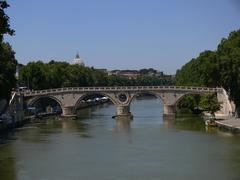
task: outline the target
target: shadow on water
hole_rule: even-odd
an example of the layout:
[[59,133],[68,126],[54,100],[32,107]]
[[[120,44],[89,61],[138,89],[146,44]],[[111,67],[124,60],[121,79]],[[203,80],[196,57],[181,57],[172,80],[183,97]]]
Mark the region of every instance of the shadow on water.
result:
[[9,131],[11,132],[5,132],[1,134],[0,135],[0,146],[9,142],[13,140],[16,140],[17,139],[15,135],[15,131],[13,130]]
[[[84,138],[89,137],[91,137],[88,132],[89,127],[88,123],[82,120],[80,120],[76,118],[63,118],[56,116],[51,116],[53,117],[46,118],[40,119],[42,120],[37,119],[30,123],[22,127],[15,130],[15,133],[17,137],[21,140],[25,142],[32,143],[47,143],[52,139],[50,138],[52,135],[61,134],[75,134],[79,135]],[[9,138],[11,140],[16,136],[11,133],[8,133],[1,137],[0,138],[0,144],[9,142]]]
[[3,145],[0,145],[1,150],[0,157],[0,179],[3,180],[13,180],[17,179],[16,170],[16,159],[14,155],[15,155],[14,148],[12,144],[7,144]]
[[170,129],[183,130],[194,131],[198,131],[205,132],[206,130],[205,125],[203,120],[200,116],[196,115],[188,114],[178,114],[175,116],[164,116],[163,119],[163,123],[164,127]]
[[179,113],[175,116],[164,116],[163,119],[163,124],[164,128],[171,129],[179,130],[190,131],[202,132],[210,134],[217,134],[221,136],[227,137],[228,136],[233,136],[233,134],[228,132],[224,132],[218,129],[220,128],[216,127],[210,127],[206,126],[204,121],[202,117],[199,115],[189,114]]

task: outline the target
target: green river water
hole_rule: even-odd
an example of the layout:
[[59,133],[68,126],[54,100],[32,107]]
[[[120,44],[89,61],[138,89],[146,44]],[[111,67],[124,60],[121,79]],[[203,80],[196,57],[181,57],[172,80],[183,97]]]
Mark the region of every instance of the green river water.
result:
[[78,119],[62,119],[57,117],[53,117],[34,123],[29,124],[1,138],[0,151],[0,180],[156,180],[201,180],[205,179],[210,180],[240,180],[240,136],[220,131],[216,129],[206,129],[203,122],[199,117],[189,116],[179,116],[174,119],[170,118],[163,118],[162,113],[162,104],[158,99],[150,98],[146,98],[133,101],[131,107],[131,111],[134,115],[133,121],[116,120],[111,118],[116,112],[114,105],[105,104],[80,111]]

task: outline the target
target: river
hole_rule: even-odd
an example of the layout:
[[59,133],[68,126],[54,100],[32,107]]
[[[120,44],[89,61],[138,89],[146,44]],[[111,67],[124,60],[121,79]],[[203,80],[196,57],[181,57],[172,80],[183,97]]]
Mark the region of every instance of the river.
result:
[[0,179],[3,180],[147,180],[201,180],[205,179],[218,180],[236,180],[240,179],[240,136],[221,131],[214,129],[206,129],[200,118],[188,115],[183,116],[179,116],[174,119],[163,119],[162,112],[162,104],[158,99],[150,98],[134,100],[131,106],[131,111],[134,115],[133,121],[118,121],[111,118],[114,114],[116,110],[114,106],[107,104],[83,110],[79,113],[79,118],[75,119],[63,119],[56,117],[51,118],[27,125],[4,137],[1,137],[0,154]]

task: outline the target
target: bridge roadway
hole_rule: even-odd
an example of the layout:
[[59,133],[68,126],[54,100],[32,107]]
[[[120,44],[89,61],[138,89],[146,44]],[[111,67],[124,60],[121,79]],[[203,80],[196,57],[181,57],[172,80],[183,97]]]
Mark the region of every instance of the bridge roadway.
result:
[[234,110],[226,92],[223,88],[194,87],[184,86],[115,86],[111,87],[68,87],[52,89],[29,91],[24,91],[24,99],[29,106],[31,106],[42,97],[48,97],[52,99],[56,100],[62,109],[62,116],[74,116],[77,108],[82,99],[88,95],[96,94],[100,94],[109,98],[114,104],[117,108],[116,116],[131,116],[130,105],[133,99],[139,94],[146,93],[151,94],[157,97],[162,100],[164,108],[163,114],[168,115],[174,115],[176,111],[176,104],[180,101],[182,97],[188,94],[192,94],[217,93],[218,100],[222,103],[222,108],[218,113],[223,116],[228,115]]

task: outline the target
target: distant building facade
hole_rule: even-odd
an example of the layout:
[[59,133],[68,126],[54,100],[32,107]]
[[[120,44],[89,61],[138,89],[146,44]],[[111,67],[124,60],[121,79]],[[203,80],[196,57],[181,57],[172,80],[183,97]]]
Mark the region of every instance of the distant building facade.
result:
[[155,78],[162,81],[164,85],[165,84],[173,84],[175,80],[175,76],[173,75],[167,75],[162,72],[164,71],[160,71],[150,68],[149,69],[133,70],[117,70],[107,71],[108,76],[115,76],[124,77],[130,79],[136,79],[140,77],[150,77]]
[[113,75],[118,76],[125,77],[129,79],[135,79],[141,75],[139,72],[140,71],[134,70],[112,70],[114,71],[109,71],[108,74],[109,76]]

